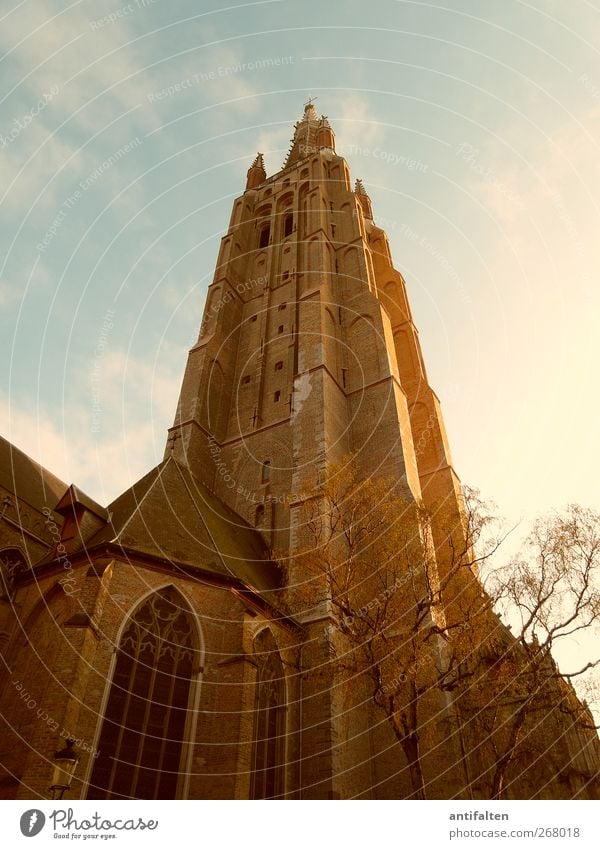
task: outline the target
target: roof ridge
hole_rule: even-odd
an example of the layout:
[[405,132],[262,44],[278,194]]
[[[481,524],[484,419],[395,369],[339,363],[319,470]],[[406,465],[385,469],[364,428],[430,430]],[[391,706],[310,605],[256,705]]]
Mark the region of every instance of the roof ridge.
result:
[[183,474],[182,468],[175,460],[175,465],[187,492],[191,500],[203,526],[205,529],[212,544],[214,550],[228,573],[234,577],[238,577],[229,566],[225,560],[201,512],[198,508],[193,495]]
[[[134,516],[139,510],[152,489],[160,478],[164,470],[172,458],[168,456],[168,459],[154,468],[159,470],[155,478],[149,486],[138,503],[137,498],[135,502],[135,507],[119,531],[115,531],[115,537],[109,541],[111,542],[117,542],[120,535],[125,531],[127,527],[133,519]],[[135,484],[129,488],[133,493]]]

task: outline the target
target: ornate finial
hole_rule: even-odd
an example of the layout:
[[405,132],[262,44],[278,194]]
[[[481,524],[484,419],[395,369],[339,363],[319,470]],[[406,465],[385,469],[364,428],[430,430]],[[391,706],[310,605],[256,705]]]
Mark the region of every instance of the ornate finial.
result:
[[264,163],[263,154],[259,152],[255,158],[255,159],[252,164],[252,167],[258,167],[263,169],[264,171]]
[[314,100],[317,98],[310,98],[304,105],[303,123],[307,121],[317,121],[317,115],[314,104]]
[[357,178],[355,182],[355,192],[356,194],[365,195],[367,194],[363,184],[362,180]]

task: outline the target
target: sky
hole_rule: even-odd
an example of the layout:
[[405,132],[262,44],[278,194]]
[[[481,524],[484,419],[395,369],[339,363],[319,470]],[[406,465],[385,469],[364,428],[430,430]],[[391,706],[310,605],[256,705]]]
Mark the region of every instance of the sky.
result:
[[0,10],[0,432],[60,477],[105,505],[161,459],[168,427],[172,422],[188,350],[196,339],[220,239],[228,224],[233,199],[244,190],[246,170],[258,150],[264,152],[268,175],[279,171],[307,97],[330,119],[340,152],[372,197],[375,221],[387,230],[395,264],[405,277],[431,383],[440,398],[457,471],[463,481],[480,489],[511,522],[561,508],[569,501],[600,508],[598,430],[600,203],[600,4],[581,0],[406,2],[399,0],[324,2],[279,0],[226,5],[195,0],[78,0],[6,0]]

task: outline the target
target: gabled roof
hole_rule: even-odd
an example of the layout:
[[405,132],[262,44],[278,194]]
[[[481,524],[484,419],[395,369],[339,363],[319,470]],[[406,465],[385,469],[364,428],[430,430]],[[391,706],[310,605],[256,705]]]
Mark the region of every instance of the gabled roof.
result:
[[109,523],[86,541],[85,546],[88,550],[102,543],[114,543],[126,549],[212,572],[222,577],[233,577],[260,591],[277,589],[280,582],[279,570],[269,557],[269,553],[259,533],[225,505],[194,477],[188,468],[169,457],[116,499],[108,508]]
[[44,506],[52,510],[69,486],[4,438],[0,436],[0,485],[14,494],[20,499],[36,510],[41,512]]
[[62,515],[72,511],[75,507],[79,505],[91,512],[104,521],[108,521],[108,511],[96,502],[89,496],[73,484],[71,484],[63,495],[59,502],[54,509],[58,513]]

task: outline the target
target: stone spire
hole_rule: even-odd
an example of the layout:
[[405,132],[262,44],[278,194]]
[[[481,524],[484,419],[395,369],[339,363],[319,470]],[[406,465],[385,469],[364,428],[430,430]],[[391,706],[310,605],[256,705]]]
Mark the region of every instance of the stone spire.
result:
[[247,173],[246,189],[253,189],[260,185],[266,178],[266,172],[264,164],[263,153],[258,153]]
[[302,119],[294,125],[294,135],[291,141],[291,145],[283,167],[285,169],[289,167],[317,150],[318,146],[317,141],[317,134],[320,124],[312,99],[310,99],[304,106],[304,111]]
[[304,105],[304,113],[303,120],[307,120],[316,121],[317,117],[316,109],[314,105],[314,100],[317,98],[310,98]]

